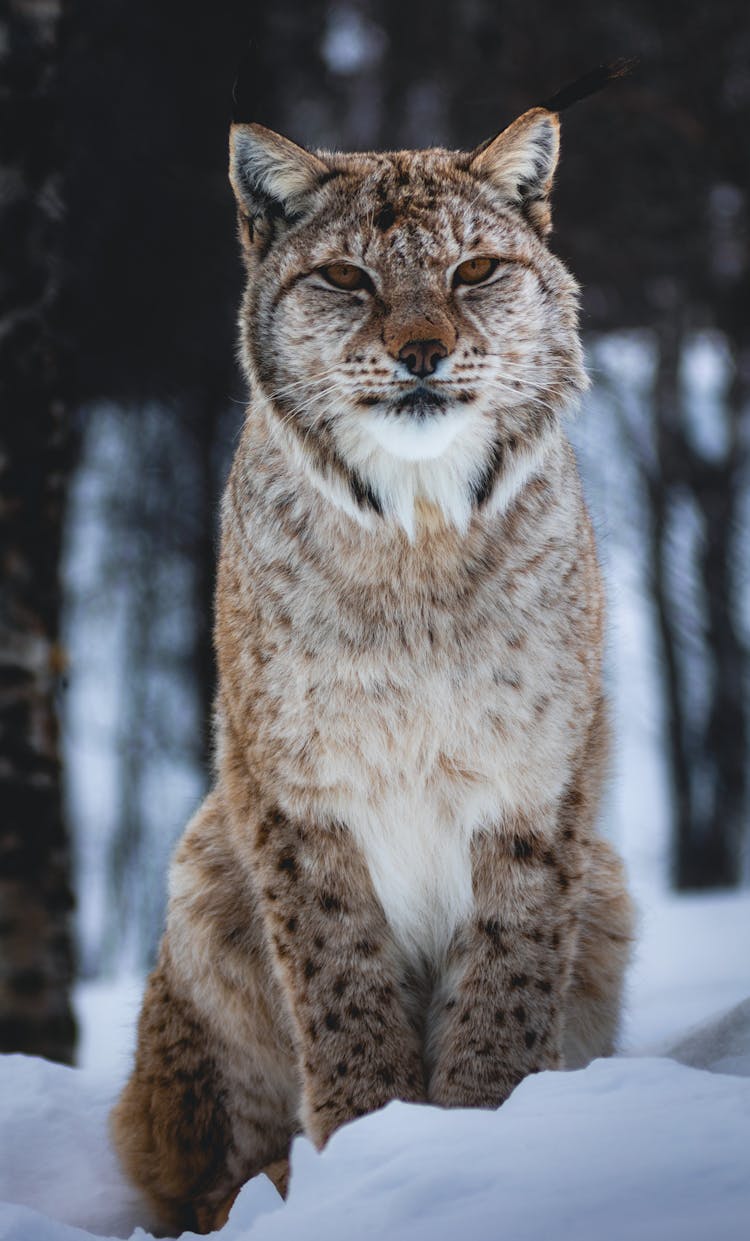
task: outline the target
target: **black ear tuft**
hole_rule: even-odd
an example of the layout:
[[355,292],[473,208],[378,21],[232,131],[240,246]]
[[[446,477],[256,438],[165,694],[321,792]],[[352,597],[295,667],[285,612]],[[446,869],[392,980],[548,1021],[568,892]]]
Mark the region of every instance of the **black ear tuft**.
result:
[[265,119],[263,101],[259,96],[258,81],[262,79],[257,70],[259,58],[259,50],[253,41],[249,40],[245,51],[239,61],[232,89],[232,122],[237,123],[245,123]]
[[559,112],[603,89],[614,81],[630,75],[637,67],[639,62],[636,58],[622,58],[598,66],[560,89],[551,97],[543,102],[540,106],[552,112]]

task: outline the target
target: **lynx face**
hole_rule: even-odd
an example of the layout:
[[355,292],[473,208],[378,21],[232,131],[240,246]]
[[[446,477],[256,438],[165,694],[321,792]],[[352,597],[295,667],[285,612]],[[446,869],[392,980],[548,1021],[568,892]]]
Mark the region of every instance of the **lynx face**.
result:
[[234,126],[232,178],[237,194],[250,279],[242,317],[244,359],[251,383],[265,395],[277,432],[332,499],[363,519],[392,514],[411,534],[416,502],[432,503],[460,528],[467,527],[473,507],[506,504],[543,454],[561,412],[585,386],[577,331],[576,284],[543,242],[550,219],[546,201],[557,156],[557,121],[553,115],[537,108],[475,154],[439,150],[359,155],[312,154],[258,126]]

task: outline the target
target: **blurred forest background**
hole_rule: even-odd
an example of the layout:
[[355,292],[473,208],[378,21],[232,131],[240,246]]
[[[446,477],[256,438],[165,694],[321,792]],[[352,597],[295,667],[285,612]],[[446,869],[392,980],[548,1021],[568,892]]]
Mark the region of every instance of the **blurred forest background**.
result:
[[348,148],[442,145],[471,147],[596,64],[625,55],[640,59],[635,74],[564,114],[553,244],[583,283],[583,324],[594,388],[573,432],[597,526],[611,595],[610,675],[618,741],[607,827],[629,861],[638,892],[734,886],[748,880],[750,620],[748,462],[750,439],[750,11],[745,0],[574,0],[398,0],[212,0],[0,0],[0,791],[0,1047],[69,1059],[75,1051],[70,979],[148,968],[162,926],[168,854],[207,783],[214,670],[211,637],[217,505],[243,413],[244,390],[233,352],[241,276],[225,162],[232,79],[252,40],[236,104],[239,119],[257,119],[307,144]]

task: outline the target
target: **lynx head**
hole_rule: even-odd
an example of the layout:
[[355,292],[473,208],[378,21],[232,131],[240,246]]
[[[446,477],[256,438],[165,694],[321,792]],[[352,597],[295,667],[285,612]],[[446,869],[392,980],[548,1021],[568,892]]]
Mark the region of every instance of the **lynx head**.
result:
[[255,396],[265,401],[273,430],[330,498],[366,523],[394,516],[411,535],[417,501],[437,506],[446,518],[465,530],[475,509],[493,510],[507,504],[539,462],[557,433],[559,416],[586,386],[577,327],[577,285],[544,242],[550,227],[549,195],[558,154],[559,126],[556,114],[536,107],[472,153],[442,150],[352,154],[312,153],[257,124],[237,124],[232,127],[230,175],[237,199],[248,282],[241,320],[243,361]]

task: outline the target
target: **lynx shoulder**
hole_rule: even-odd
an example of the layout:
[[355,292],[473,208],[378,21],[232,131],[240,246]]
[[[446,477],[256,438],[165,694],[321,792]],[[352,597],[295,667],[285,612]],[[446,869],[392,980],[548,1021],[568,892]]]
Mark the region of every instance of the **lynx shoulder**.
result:
[[233,126],[230,163],[248,282],[241,314],[242,355],[252,398],[225,496],[215,624],[219,677],[215,787],[186,832],[172,863],[168,925],[143,1004],[134,1072],[112,1116],[115,1142],[126,1171],[148,1196],[164,1227],[206,1229],[221,1221],[241,1183],[265,1168],[283,1189],[290,1137],[303,1129],[320,1147],[338,1126],[395,1098],[452,1106],[498,1106],[527,1073],[580,1064],[613,1050],[631,933],[630,906],[620,862],[595,829],[607,758],[607,714],[602,688],[602,592],[592,533],[562,421],[586,386],[577,322],[577,285],[546,243],[559,128],[555,114],[535,108],[475,152],[312,153],[257,125]]

